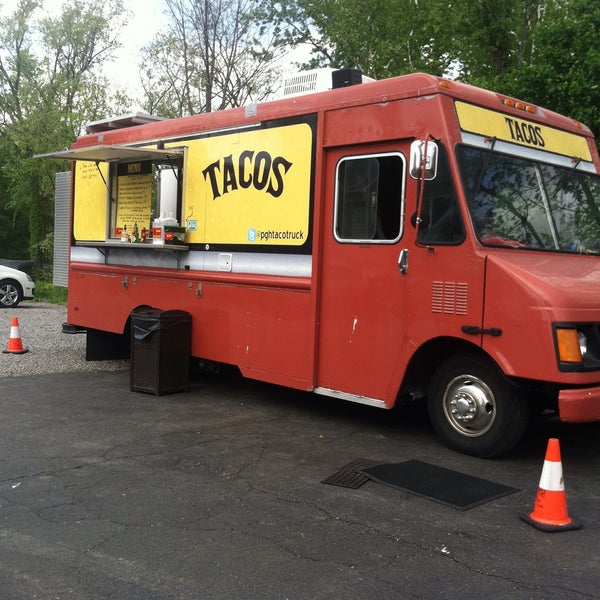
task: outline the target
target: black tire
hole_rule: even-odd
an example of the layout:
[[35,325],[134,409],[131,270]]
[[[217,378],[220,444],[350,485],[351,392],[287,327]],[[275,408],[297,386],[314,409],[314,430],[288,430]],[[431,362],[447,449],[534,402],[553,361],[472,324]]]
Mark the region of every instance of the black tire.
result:
[[19,283],[13,280],[6,279],[1,281],[0,282],[0,307],[5,308],[14,308],[23,300],[23,292]]
[[428,409],[432,426],[440,438],[450,447],[463,453],[484,458],[489,458],[506,452],[515,446],[522,438],[529,422],[529,406],[518,389],[511,384],[491,361],[482,356],[474,354],[465,354],[451,357],[439,366],[432,377],[428,397]]

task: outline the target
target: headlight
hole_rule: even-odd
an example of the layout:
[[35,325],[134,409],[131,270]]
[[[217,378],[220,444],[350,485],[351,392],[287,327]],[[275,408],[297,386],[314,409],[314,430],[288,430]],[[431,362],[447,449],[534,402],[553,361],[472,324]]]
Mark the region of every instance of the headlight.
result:
[[553,324],[556,353],[559,370],[564,372],[583,371],[600,371],[600,323],[588,322],[572,323],[557,323]]
[[578,334],[578,339],[581,357],[584,359],[587,353],[587,339],[586,335],[582,332],[578,331],[577,336]]

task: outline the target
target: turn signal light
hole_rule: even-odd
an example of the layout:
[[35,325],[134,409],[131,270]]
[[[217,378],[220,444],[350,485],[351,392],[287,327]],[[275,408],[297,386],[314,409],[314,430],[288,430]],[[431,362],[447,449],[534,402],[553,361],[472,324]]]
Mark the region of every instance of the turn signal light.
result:
[[576,329],[563,329],[557,328],[556,331],[559,359],[561,362],[574,363],[581,363],[583,359],[582,358],[580,340]]

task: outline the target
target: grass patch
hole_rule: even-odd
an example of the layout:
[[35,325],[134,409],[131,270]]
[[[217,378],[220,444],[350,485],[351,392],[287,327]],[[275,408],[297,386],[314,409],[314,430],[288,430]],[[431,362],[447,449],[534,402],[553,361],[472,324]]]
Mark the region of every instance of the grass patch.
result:
[[66,306],[67,302],[67,288],[55,286],[47,282],[36,282],[35,297],[36,301]]

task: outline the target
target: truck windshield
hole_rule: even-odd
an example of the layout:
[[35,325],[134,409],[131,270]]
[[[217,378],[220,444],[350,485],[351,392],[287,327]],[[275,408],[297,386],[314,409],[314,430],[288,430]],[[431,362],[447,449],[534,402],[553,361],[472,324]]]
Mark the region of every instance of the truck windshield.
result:
[[463,184],[471,217],[477,237],[483,244],[519,248],[529,248],[553,251],[600,254],[600,179],[597,175],[577,170],[577,162],[570,169],[498,153],[485,149],[461,146],[456,150]]

